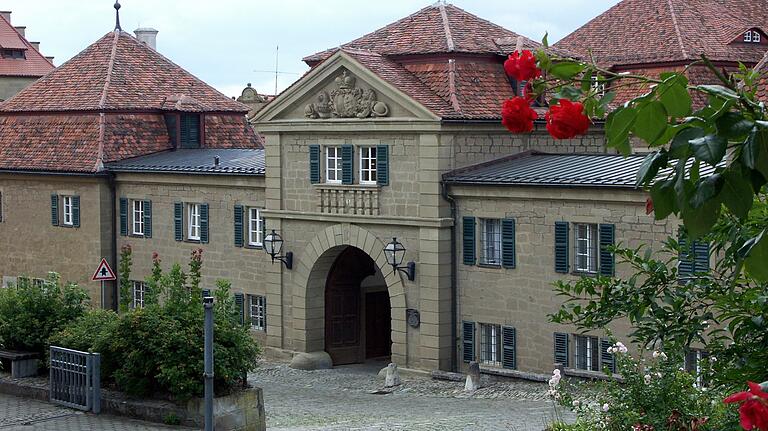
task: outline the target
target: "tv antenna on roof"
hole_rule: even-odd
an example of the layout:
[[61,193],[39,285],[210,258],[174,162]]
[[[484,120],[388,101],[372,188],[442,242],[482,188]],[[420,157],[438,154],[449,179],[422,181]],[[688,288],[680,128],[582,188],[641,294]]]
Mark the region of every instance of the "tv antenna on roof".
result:
[[293,75],[300,76],[301,73],[290,72],[280,71],[279,68],[279,44],[276,48],[275,62],[275,66],[274,70],[255,70],[252,72],[261,73],[270,73],[270,74],[274,73],[275,81],[275,90],[274,95],[278,95],[278,79],[279,75]]

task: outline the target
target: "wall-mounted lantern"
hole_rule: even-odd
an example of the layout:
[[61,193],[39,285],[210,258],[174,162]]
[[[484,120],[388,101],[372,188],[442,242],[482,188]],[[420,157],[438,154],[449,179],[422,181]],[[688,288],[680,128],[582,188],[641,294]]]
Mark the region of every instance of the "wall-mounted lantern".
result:
[[292,269],[293,253],[291,252],[286,252],[285,255],[280,255],[284,242],[281,236],[273,230],[264,238],[263,242],[264,250],[271,256],[273,264],[277,260],[282,262],[288,270]]
[[409,281],[414,281],[415,277],[415,262],[412,261],[407,263],[404,268],[402,265],[406,249],[395,237],[391,242],[385,246],[383,250],[388,263],[396,270],[405,273]]

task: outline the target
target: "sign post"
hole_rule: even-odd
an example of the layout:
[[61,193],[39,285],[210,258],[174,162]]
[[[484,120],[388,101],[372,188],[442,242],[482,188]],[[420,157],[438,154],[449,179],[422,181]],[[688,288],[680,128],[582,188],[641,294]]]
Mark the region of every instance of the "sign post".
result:
[[102,308],[106,308],[105,299],[105,281],[113,281],[117,279],[114,272],[109,265],[105,258],[102,258],[99,265],[93,275],[92,278],[93,281],[100,281],[101,285],[101,298]]

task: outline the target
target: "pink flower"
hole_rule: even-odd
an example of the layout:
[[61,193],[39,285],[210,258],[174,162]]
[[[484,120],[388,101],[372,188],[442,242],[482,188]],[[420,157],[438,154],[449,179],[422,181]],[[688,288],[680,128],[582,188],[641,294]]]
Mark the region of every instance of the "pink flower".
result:
[[735,393],[724,399],[723,403],[740,403],[739,411],[740,417],[740,424],[744,430],[750,431],[756,428],[761,431],[768,431],[768,393],[764,392],[759,384],[752,382],[748,382],[749,391]]

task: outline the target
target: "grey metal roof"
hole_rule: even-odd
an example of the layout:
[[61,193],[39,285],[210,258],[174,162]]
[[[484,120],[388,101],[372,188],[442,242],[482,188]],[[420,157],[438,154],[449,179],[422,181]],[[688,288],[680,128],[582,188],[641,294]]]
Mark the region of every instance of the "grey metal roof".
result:
[[[124,160],[108,164],[108,169],[115,172],[146,172],[200,174],[247,175],[263,176],[265,172],[265,158],[263,149],[178,149]],[[215,167],[214,160],[217,155],[219,159],[219,165]]]
[[[646,155],[633,155],[629,156],[601,154],[550,154],[534,152],[527,152],[494,161],[457,170],[444,176],[444,182],[451,184],[503,185],[549,186],[572,187],[576,186],[634,188],[637,178],[637,174]],[[715,169],[702,163],[701,175],[711,174]]]

